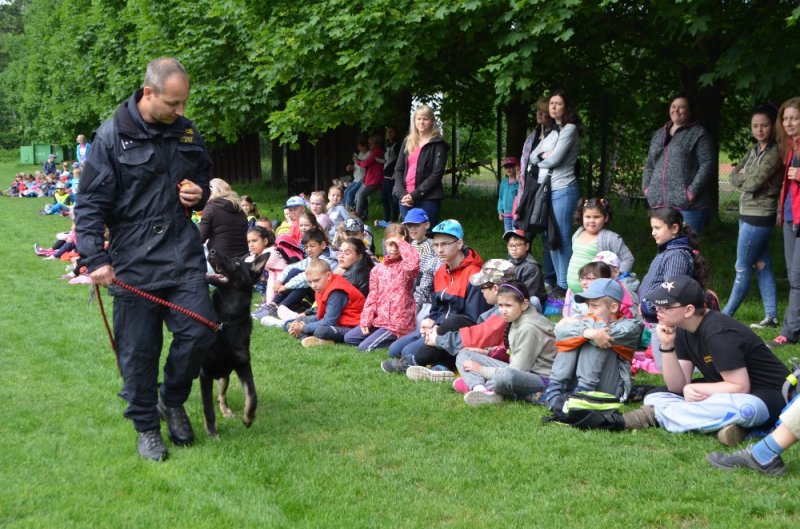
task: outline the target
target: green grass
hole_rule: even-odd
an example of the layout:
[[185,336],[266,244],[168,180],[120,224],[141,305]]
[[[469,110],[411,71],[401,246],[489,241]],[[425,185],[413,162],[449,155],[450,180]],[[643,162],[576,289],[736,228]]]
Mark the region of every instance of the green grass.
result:
[[[0,276],[3,286],[3,315],[0,325],[0,425],[0,526],[13,528],[240,527],[632,527],[791,527],[800,523],[800,505],[796,500],[800,461],[797,450],[787,453],[790,476],[780,479],[714,470],[703,461],[706,452],[720,448],[712,436],[669,434],[658,429],[628,433],[587,432],[541,423],[542,409],[515,403],[471,409],[447,386],[413,382],[379,371],[385,353],[364,354],[340,345],[303,351],[298,342],[279,330],[256,326],[252,339],[253,363],[260,404],[258,418],[250,430],[237,421],[220,419],[220,440],[209,440],[202,431],[199,393],[196,389],[186,405],[199,437],[194,448],[171,448],[171,459],[160,465],[137,457],[133,429],[121,415],[120,381],[96,305],[87,305],[89,287],[68,285],[55,279],[64,272],[62,262],[41,260],[31,252],[32,243],[49,244],[55,232],[69,228],[67,219],[38,216],[44,200],[1,198]],[[486,258],[503,255],[502,229],[493,212],[494,198],[471,195],[445,202],[443,216],[456,216],[464,222],[467,240]],[[736,226],[723,223],[707,236],[703,252],[714,264],[715,289],[726,299],[733,272]],[[642,276],[655,251],[643,211],[619,209],[614,225],[638,258],[635,270]],[[252,195],[274,217],[284,194],[263,185],[237,186],[238,191]],[[762,317],[755,286],[739,316],[748,323]],[[783,301],[788,296],[778,237],[773,247]],[[240,411],[243,393],[235,382],[230,391],[233,408]],[[799,351],[793,347],[780,351],[784,358]],[[0,161],[0,175],[14,173]],[[379,204],[373,204],[372,218],[377,218]]]

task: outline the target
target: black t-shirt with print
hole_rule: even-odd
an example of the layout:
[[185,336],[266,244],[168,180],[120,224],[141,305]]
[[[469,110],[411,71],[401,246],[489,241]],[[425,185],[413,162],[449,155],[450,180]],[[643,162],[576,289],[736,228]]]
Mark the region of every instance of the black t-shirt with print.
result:
[[711,310],[705,314],[696,332],[692,333],[682,329],[677,329],[675,343],[677,358],[681,360],[689,360],[697,367],[706,382],[723,382],[720,373],[746,367],[751,387],[750,394],[758,397],[765,402],[772,418],[776,418],[785,404],[781,391],[784,380],[788,374],[788,370],[781,360],[776,357],[765,343],[749,328],[740,322],[720,312]]

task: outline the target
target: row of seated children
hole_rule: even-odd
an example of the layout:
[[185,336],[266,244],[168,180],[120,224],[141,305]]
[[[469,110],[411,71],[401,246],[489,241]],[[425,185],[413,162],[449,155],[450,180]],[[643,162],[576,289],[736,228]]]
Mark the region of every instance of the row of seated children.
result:
[[[437,336],[479,323],[480,314],[489,308],[479,289],[465,287],[464,270],[468,270],[466,277],[477,272],[475,268],[483,263],[474,251],[464,246],[463,231],[457,221],[445,221],[433,230],[433,239],[430,243],[440,261],[445,263],[436,272],[440,278],[440,284],[451,287],[458,282],[457,288],[448,291],[445,287],[438,288],[434,277],[431,314],[422,320],[415,330],[395,341],[389,349],[391,359],[382,366],[388,372],[407,372],[410,366],[422,367],[425,371],[415,368],[412,372],[414,377],[420,377],[419,373],[428,373],[423,376],[439,380],[456,378],[453,372],[457,369],[454,358],[459,353],[430,346],[428,342],[436,343]],[[608,260],[616,274],[621,274],[623,280],[628,279],[627,288],[622,288],[622,297],[614,301],[620,305],[606,317],[599,318],[608,325],[617,319],[629,319],[637,313],[635,286],[637,281],[628,271],[620,271],[620,259],[608,250],[600,251],[599,261]],[[620,247],[615,237],[599,235],[605,223],[583,219],[595,212],[586,210],[600,210],[602,222],[609,214],[601,209],[606,205],[601,201],[590,202],[584,200],[576,209],[584,222],[582,231],[595,232],[595,242],[610,238],[612,243]],[[520,232],[512,232],[504,235],[513,262],[524,264],[528,260],[529,242],[525,234]],[[539,284],[529,288],[526,284],[526,291],[538,292],[541,287],[541,272],[534,260],[534,272]],[[596,385],[591,374],[585,377],[575,377],[575,383],[581,382],[581,387]],[[619,349],[614,354],[629,364],[632,351]],[[618,384],[614,393],[626,394],[629,383]],[[541,302],[538,296],[527,296],[528,303]],[[417,315],[422,308],[420,303],[414,303]],[[525,249],[521,255],[512,255],[515,251]],[[627,318],[617,318],[617,312]],[[408,236],[413,233],[414,229],[408,229]],[[412,214],[407,220],[416,220]],[[601,349],[596,343],[592,343],[593,347]],[[419,274],[414,282],[419,284]],[[587,309],[586,316],[593,316]],[[595,315],[590,321],[598,321]],[[452,295],[456,289],[460,294]],[[600,343],[607,342],[601,338]]]

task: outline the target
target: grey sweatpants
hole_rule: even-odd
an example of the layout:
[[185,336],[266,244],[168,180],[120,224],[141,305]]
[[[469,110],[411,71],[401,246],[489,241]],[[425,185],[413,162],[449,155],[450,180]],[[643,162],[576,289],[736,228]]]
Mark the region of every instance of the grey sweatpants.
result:
[[[460,351],[456,358],[456,366],[467,386],[471,389],[478,385],[482,384],[489,389],[505,396],[521,399],[533,393],[543,391],[548,383],[546,379],[534,373],[522,371],[511,367],[507,363],[473,351]],[[483,366],[497,368],[492,378],[486,379],[479,373],[463,370],[463,363],[468,360],[478,362]]]

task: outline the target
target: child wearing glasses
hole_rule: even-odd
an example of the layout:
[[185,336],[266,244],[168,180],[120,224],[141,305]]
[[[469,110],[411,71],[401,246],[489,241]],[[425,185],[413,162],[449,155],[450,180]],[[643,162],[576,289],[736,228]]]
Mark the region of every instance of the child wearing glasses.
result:
[[541,313],[547,298],[547,292],[544,285],[544,280],[541,267],[530,253],[530,240],[523,230],[516,229],[505,232],[503,238],[507,245],[509,260],[514,266],[516,270],[516,279],[525,284],[527,292],[531,293],[530,302],[534,309]]

